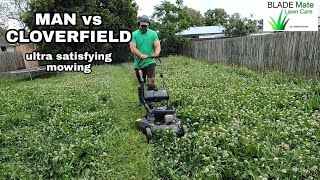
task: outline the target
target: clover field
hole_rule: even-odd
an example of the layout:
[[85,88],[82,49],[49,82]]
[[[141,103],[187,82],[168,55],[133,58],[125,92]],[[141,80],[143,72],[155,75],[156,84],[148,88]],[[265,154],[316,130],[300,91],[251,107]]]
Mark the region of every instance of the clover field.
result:
[[[135,129],[134,122],[145,113],[138,105],[137,90],[138,85],[132,70],[132,64],[93,66],[93,74],[69,73],[31,80],[20,78],[0,79],[0,179],[7,179],[177,179],[319,179],[320,149],[320,81],[316,79],[308,79],[271,72],[260,73],[243,68],[215,64],[184,57],[168,57],[162,62],[170,97],[169,104],[176,107],[178,116],[189,129],[188,135],[181,138],[173,136],[171,132],[161,132],[157,133],[153,144],[146,144],[144,135]],[[162,88],[161,80],[157,73],[157,85]],[[157,72],[161,71],[159,66]]]

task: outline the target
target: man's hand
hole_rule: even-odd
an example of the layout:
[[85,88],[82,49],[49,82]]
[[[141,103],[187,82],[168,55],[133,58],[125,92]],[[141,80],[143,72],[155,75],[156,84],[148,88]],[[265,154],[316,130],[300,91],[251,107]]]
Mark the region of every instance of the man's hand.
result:
[[156,54],[152,54],[151,56],[152,58],[156,58],[160,55],[158,54],[154,53]]
[[143,54],[139,57],[142,59],[146,59],[148,56]]

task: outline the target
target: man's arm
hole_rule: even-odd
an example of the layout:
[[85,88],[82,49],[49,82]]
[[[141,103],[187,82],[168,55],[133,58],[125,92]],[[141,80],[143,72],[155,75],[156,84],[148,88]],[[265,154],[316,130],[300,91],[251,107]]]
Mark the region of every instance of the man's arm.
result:
[[157,33],[155,32],[153,35],[153,41],[154,49],[155,53],[151,55],[153,58],[154,56],[154,58],[159,56],[161,51],[161,47],[159,38]]
[[155,53],[151,56],[155,57],[159,56],[161,51],[161,47],[159,39],[158,41],[155,41],[154,43]]
[[131,53],[144,59],[146,55],[142,54],[136,47],[136,43],[130,43],[130,47]]
[[131,41],[130,43],[130,47],[131,53],[143,59],[147,58],[147,56],[140,52],[136,47],[136,34],[134,33],[131,35],[133,36]]

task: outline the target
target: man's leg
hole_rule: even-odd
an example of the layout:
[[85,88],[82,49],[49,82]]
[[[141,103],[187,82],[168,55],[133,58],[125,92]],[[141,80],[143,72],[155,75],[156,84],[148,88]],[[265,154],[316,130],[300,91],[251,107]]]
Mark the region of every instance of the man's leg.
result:
[[147,69],[148,85],[148,90],[157,90],[155,83],[155,70],[156,64],[152,64],[148,66]]

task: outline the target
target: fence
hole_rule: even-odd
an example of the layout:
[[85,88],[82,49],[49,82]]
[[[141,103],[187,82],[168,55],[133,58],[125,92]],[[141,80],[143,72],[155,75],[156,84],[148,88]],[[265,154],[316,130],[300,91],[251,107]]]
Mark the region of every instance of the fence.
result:
[[191,41],[183,45],[180,50],[181,54],[195,58],[204,59],[214,62],[228,64],[232,64],[246,67],[257,70],[277,70],[283,72],[288,72],[306,76],[320,76],[320,40],[319,31],[317,32],[286,32],[254,36],[249,36],[233,38],[219,39],[199,41],[199,40]]
[[14,70],[25,68],[25,65],[23,56],[21,52],[1,52],[0,55],[0,72],[4,72]]

